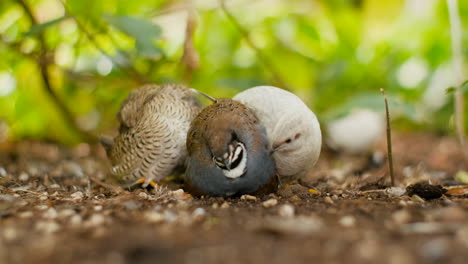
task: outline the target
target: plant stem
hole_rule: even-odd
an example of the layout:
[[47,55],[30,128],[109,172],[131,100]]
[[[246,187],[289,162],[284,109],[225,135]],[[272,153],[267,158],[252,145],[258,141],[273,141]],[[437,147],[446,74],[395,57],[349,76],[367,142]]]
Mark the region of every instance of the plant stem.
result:
[[390,117],[387,97],[384,89],[382,87],[380,90],[384,98],[386,117],[386,125],[387,145],[387,150],[389,169],[391,181],[391,185],[395,187],[395,181],[393,164],[392,143],[391,136]]
[[231,13],[226,6],[225,0],[220,0],[221,8],[227,17],[240,33],[243,37],[248,45],[254,50],[257,56],[260,61],[270,72],[275,80],[282,88],[286,90],[290,90],[290,88],[283,79],[273,64],[253,42],[250,37],[248,32],[237,20]]
[[464,117],[464,101],[463,94],[459,89],[463,82],[463,69],[462,36],[462,32],[460,18],[458,10],[458,0],[447,0],[447,4],[449,13],[450,25],[451,38],[452,58],[452,63],[454,75],[456,89],[454,94],[455,108],[454,110],[455,114],[455,121],[456,133],[462,149],[464,156],[466,162],[468,163],[468,151],[465,146]]

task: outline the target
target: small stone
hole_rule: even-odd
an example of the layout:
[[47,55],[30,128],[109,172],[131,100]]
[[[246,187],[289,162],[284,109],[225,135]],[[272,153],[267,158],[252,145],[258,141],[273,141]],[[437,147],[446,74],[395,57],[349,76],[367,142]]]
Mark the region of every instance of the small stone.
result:
[[194,218],[199,219],[203,217],[203,215],[204,217],[206,213],[205,209],[201,208],[197,208],[193,211],[192,215]]
[[247,195],[242,195],[240,199],[243,200],[247,200],[256,201],[257,199],[257,197],[251,195],[245,194]]
[[398,210],[392,214],[392,218],[395,223],[400,225],[402,224],[406,224],[410,222],[411,220],[411,214],[406,210]]
[[468,225],[465,225],[465,226],[457,230],[456,235],[456,239],[467,248],[468,248]]
[[104,224],[106,219],[105,218],[102,214],[93,214],[88,220],[84,222],[84,227],[89,228],[93,227],[97,227]]
[[5,228],[3,231],[3,237],[6,239],[4,240],[10,241],[14,240],[18,237],[18,233],[16,229],[12,227],[8,227],[10,228]]
[[144,218],[148,221],[152,223],[157,223],[161,222],[165,219],[163,214],[162,214],[158,212],[152,211],[148,211],[144,213]]
[[295,214],[295,209],[292,205],[288,204],[284,204],[279,207],[278,214],[283,217],[293,217]]
[[54,189],[60,189],[60,185],[56,184],[53,184],[49,186],[49,188]]
[[46,196],[41,196],[38,198],[42,201],[44,201],[48,199],[48,197]]
[[183,189],[177,189],[179,190],[172,191],[171,194],[172,194],[174,198],[179,199],[185,199],[189,197],[191,197],[186,193],[185,193]]
[[389,195],[389,196],[394,197],[399,197],[404,195],[405,193],[406,195],[406,190],[404,188],[398,187],[389,187],[391,188],[387,188],[386,191]]
[[80,226],[82,222],[82,217],[80,215],[76,214],[72,216],[69,221],[70,225],[70,226],[75,227],[75,228]]
[[73,201],[80,201],[82,200],[84,196],[82,192],[81,191],[77,191],[77,192],[71,194],[71,197]]
[[412,197],[411,195],[411,200],[418,203],[423,203],[426,201],[423,199],[418,195],[413,195]]
[[335,194],[334,194],[331,196],[332,200],[337,201],[339,199],[337,195]]
[[95,207],[94,205],[94,210],[97,211],[101,211],[103,208],[103,206],[101,205],[96,205]]
[[328,204],[333,205],[334,203],[334,201],[328,196],[327,196],[324,198],[324,202]]
[[43,217],[47,218],[52,219],[56,218],[58,214],[57,215],[57,211],[53,208],[49,208],[48,210],[44,212]]
[[354,217],[352,216],[346,216],[342,217],[339,221],[340,225],[344,227],[352,227],[354,226],[356,221]]
[[22,212],[17,215],[21,218],[29,218],[33,217],[34,213],[33,215],[33,212],[29,211],[24,211],[26,212]]
[[1,167],[0,168],[0,177],[6,177],[8,174],[5,168]]
[[137,195],[141,198],[144,199],[148,199],[149,198],[148,194],[144,192],[141,192]]
[[437,238],[423,244],[420,251],[422,256],[427,260],[431,262],[437,262],[443,259],[444,257],[448,252],[449,246],[449,242],[447,239],[441,238]]
[[218,209],[219,208],[219,204],[215,202],[216,203],[213,203],[211,207],[214,209]]
[[63,218],[71,216],[76,214],[75,210],[67,208],[68,209],[64,209],[58,212],[58,216],[59,218]]
[[52,233],[56,232],[60,229],[60,225],[53,221],[41,221],[36,224],[36,229],[43,232],[48,233]]
[[28,180],[29,179],[29,175],[25,172],[21,172],[18,178],[19,178],[20,181],[24,181],[23,182]]
[[276,199],[272,198],[270,199],[265,201],[261,204],[266,208],[268,208],[276,206],[278,203],[278,201]]
[[226,209],[230,207],[229,203],[226,201],[221,205],[220,209],[221,208],[222,209]]
[[164,219],[168,222],[175,222],[178,218],[178,216],[174,213],[172,211],[166,210],[164,213]]

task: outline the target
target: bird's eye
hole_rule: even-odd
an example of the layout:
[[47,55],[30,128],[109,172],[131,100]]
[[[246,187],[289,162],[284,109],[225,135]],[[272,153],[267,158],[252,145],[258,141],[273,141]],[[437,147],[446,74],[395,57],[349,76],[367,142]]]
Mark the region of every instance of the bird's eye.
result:
[[302,135],[299,133],[295,135],[294,139],[297,139]]
[[291,143],[292,139],[291,141],[291,138],[289,138],[284,142],[288,144]]

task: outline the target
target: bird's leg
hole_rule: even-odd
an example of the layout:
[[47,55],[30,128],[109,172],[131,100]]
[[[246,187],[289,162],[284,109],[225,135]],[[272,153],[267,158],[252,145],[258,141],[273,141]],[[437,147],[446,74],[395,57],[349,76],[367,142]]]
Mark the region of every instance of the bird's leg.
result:
[[149,183],[145,185],[145,182],[148,180],[144,177],[139,179],[138,180],[125,186],[124,185],[125,189],[132,191],[140,187],[148,189],[156,189],[158,186],[158,184],[154,181],[150,179],[148,182]]

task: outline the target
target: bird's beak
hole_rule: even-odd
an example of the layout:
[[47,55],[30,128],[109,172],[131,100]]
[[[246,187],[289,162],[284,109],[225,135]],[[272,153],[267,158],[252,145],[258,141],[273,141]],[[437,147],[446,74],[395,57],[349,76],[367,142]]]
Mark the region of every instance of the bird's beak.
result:
[[229,159],[225,160],[224,161],[224,165],[226,166],[227,170],[230,170],[231,168],[232,161]]

